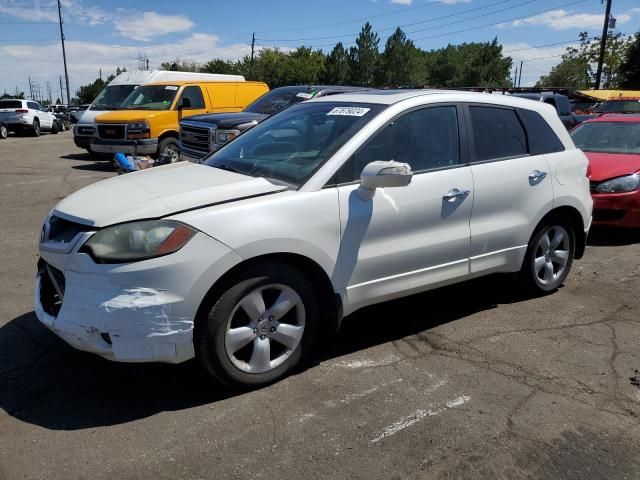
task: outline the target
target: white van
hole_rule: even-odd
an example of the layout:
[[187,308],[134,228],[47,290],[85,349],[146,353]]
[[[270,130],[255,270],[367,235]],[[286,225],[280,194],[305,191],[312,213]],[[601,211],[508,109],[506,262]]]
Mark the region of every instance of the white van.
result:
[[74,142],[79,148],[86,149],[89,153],[93,153],[90,147],[91,141],[94,137],[96,116],[118,108],[121,104],[134,89],[141,85],[153,82],[174,81],[244,81],[244,77],[240,75],[234,75],[199,73],[157,70],[150,71],[145,70],[136,70],[121,73],[106,86],[95,99],[89,108],[85,110],[74,129]]

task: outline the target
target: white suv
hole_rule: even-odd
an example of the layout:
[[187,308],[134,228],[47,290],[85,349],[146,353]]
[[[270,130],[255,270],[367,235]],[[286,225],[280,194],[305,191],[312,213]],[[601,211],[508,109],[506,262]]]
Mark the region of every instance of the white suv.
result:
[[59,128],[57,118],[53,113],[47,112],[43,106],[37,102],[29,100],[15,99],[4,99],[0,101],[0,113],[7,112],[12,114],[5,119],[8,125],[8,130],[16,132],[21,132],[26,131],[35,136],[39,136],[42,131],[48,131],[54,134],[58,134]]
[[240,135],[200,165],[184,162],[116,177],[84,188],[59,203],[45,221],[41,235],[39,268],[35,286],[35,311],[42,322],[70,344],[112,360],[130,362],[181,362],[196,356],[209,372],[230,386],[256,386],[276,380],[306,358],[321,329],[338,327],[343,316],[365,306],[495,272],[516,272],[524,286],[536,292],[550,292],[563,284],[573,260],[583,255],[592,209],[585,155],[575,147],[552,106],[521,99],[482,94],[424,90],[348,93],[304,102],[279,113]]

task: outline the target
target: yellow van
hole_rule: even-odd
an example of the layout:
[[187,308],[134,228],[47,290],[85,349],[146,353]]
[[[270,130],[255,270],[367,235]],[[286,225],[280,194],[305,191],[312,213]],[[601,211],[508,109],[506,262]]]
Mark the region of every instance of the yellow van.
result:
[[268,85],[261,82],[239,81],[170,81],[145,84],[137,88],[128,96],[117,110],[100,115],[96,119],[95,137],[91,143],[91,150],[100,153],[111,153],[124,152],[143,155],[166,155],[171,162],[177,161],[179,157],[178,141],[179,135],[179,122],[183,117],[207,113],[239,112],[261,95],[269,91]]

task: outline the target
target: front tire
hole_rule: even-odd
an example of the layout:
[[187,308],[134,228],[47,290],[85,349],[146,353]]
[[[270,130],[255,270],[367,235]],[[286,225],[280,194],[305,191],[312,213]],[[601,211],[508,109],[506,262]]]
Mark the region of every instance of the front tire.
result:
[[37,137],[39,137],[41,132],[40,128],[40,124],[38,120],[36,119],[34,119],[32,127],[32,136]]
[[59,133],[59,129],[58,122],[56,121],[54,121],[52,125],[51,132],[51,134],[57,134]]
[[6,139],[8,136],[8,129],[6,125],[0,125],[0,139]]
[[226,285],[223,292],[204,306],[202,317],[196,321],[194,333],[194,345],[196,356],[204,368],[217,379],[228,386],[239,388],[254,388],[269,384],[285,376],[308,358],[318,325],[319,306],[312,283],[299,271],[285,264],[268,263],[254,266],[234,276]]
[[535,293],[545,293],[553,291],[561,286],[569,273],[571,268],[575,251],[575,233],[572,227],[561,218],[550,218],[538,227],[534,233],[529,243],[520,275],[521,282],[526,289]]
[[180,159],[179,145],[178,140],[172,137],[167,137],[162,140],[159,144],[158,151],[158,159],[165,163],[177,163]]

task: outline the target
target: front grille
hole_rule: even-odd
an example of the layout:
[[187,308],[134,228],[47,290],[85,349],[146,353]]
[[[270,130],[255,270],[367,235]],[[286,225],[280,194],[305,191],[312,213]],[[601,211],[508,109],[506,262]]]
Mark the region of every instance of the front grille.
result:
[[210,141],[211,133],[210,129],[203,127],[199,127],[188,125],[181,125],[180,130],[180,141],[183,148],[189,150],[195,154],[199,154],[199,156],[203,157],[209,154],[211,151]]
[[38,265],[38,271],[40,279],[40,303],[44,311],[51,316],[56,317],[61,309],[65,290],[65,278],[63,273],[40,258]]
[[125,139],[125,125],[116,125],[106,124],[104,125],[98,125],[98,134],[100,138],[105,139],[121,140]]
[[69,221],[53,215],[48,219],[48,229],[45,227],[46,236],[41,240],[46,241],[62,242],[67,243],[72,241],[78,233],[95,230],[96,228],[85,225]]
[[78,126],[77,129],[77,134],[83,136],[93,136],[94,132],[94,127],[92,126]]
[[614,221],[621,220],[625,216],[626,212],[625,210],[615,209],[593,209],[593,221]]

